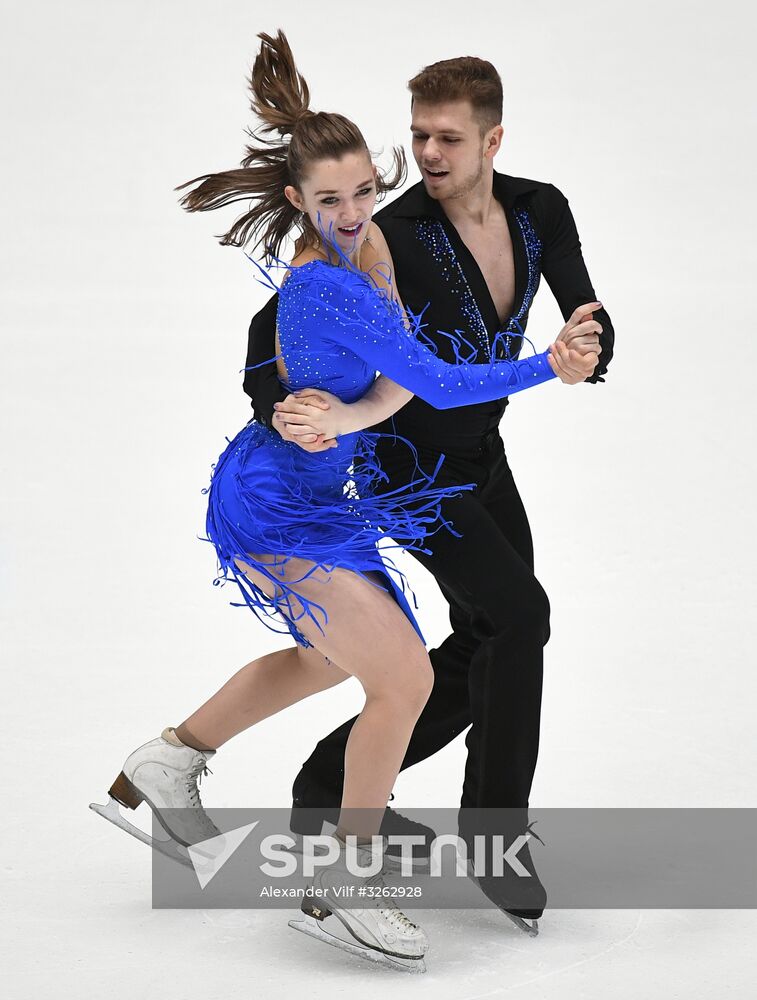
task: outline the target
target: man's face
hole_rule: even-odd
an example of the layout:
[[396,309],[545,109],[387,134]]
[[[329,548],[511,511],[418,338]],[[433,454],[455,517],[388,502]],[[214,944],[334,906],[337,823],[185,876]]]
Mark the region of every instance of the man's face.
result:
[[468,100],[439,103],[433,103],[415,100],[412,109],[412,152],[430,197],[443,200],[467,196],[482,181],[486,159],[492,159],[500,146],[502,133],[501,125],[491,128],[482,136],[480,122],[474,115],[472,106]]

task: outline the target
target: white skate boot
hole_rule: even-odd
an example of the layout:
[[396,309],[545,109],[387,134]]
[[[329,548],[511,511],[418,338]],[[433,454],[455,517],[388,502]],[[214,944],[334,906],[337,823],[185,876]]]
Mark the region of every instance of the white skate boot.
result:
[[[354,875],[347,867],[347,859],[354,868],[353,856],[340,842],[340,856],[332,865],[318,870],[312,882],[313,895],[304,898],[300,908],[306,917],[289,921],[289,926],[350,953],[380,964],[406,971],[421,973],[426,971],[424,956],[429,946],[425,933],[402,912],[386,892],[382,869],[373,876]],[[354,857],[359,868],[368,868],[372,858],[371,848],[357,846]],[[324,928],[324,921],[333,914],[340,923],[335,929],[345,928],[352,940],[346,939]],[[361,888],[365,888],[365,895],[358,894]]]
[[[184,865],[194,866],[186,848],[212,838],[221,837],[221,832],[208,817],[201,803],[197,783],[202,774],[211,773],[206,763],[217,751],[199,751],[182,743],[175,734],[175,729],[168,727],[161,735],[136,749],[126,760],[121,771],[111,786],[107,805],[91,803],[90,808],[137,839]],[[119,810],[119,804],[135,810],[142,801],[146,802],[169,837],[165,839],[153,838],[126,820]]]

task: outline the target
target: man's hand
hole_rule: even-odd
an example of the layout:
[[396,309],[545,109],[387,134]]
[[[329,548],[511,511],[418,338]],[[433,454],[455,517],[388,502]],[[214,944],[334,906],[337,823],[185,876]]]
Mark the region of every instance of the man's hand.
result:
[[283,402],[274,404],[273,426],[284,440],[291,441],[310,453],[315,453],[337,447],[336,435],[338,431],[335,425],[338,420],[339,408],[345,405],[335,396],[323,390],[305,389],[289,395]]
[[601,325],[591,317],[593,312],[602,307],[600,302],[593,302],[578,307],[572,314],[551,347],[548,360],[555,374],[566,384],[577,384],[592,374],[597,364],[600,350],[599,335],[602,331]]
[[558,341],[549,347],[550,352],[546,357],[554,373],[566,384],[572,385],[583,381],[592,374],[598,362],[598,353],[592,352],[584,355],[567,347],[564,342]]

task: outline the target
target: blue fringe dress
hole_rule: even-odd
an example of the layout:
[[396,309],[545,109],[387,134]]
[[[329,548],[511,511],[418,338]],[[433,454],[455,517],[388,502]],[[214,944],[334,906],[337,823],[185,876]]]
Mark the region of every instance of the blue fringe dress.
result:
[[[307,561],[318,580],[337,567],[363,574],[377,570],[420,637],[424,640],[408,601],[406,579],[387,554],[387,536],[398,548],[423,549],[424,540],[436,530],[454,530],[439,514],[442,500],[472,486],[436,487],[433,476],[421,472],[404,487],[379,494],[376,487],[385,478],[374,456],[378,433],[360,432],[340,436],[337,448],[311,455],[253,418],[236,434],[212,467],[206,523],[207,540],[214,545],[218,561],[217,585],[233,579],[239,587],[244,603],[273,631],[288,632],[302,646],[312,645],[297,625],[305,616],[324,634],[328,618],[325,606],[304,596],[286,566],[290,558]],[[462,337],[446,334],[455,346],[455,363],[438,359],[433,342],[422,332],[421,317],[410,314],[407,326],[402,310],[365,272],[316,259],[293,269],[280,288],[277,321],[281,353],[288,375],[287,389],[322,388],[351,403],[365,394],[379,371],[439,409],[498,399],[555,377],[543,352],[523,359],[473,363],[471,347]],[[274,597],[267,596],[234,562],[236,556],[271,581]]]

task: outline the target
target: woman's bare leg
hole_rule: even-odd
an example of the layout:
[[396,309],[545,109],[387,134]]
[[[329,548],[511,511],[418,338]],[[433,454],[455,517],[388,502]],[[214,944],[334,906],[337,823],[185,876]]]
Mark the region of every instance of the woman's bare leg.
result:
[[216,749],[236,735],[260,721],[313,694],[339,684],[350,676],[328,660],[317,649],[296,646],[268,654],[248,663],[229,679],[213,696],[176,728],[176,734],[181,741],[200,750]]
[[[433,673],[427,653],[416,632],[392,596],[382,587],[355,573],[340,569],[303,579],[309,564],[293,559],[286,566],[287,580],[298,580],[297,589],[304,597],[323,606],[329,616],[322,633],[310,619],[300,618],[297,623],[303,633],[323,655],[360,680],[366,695],[364,708],[352,729],[345,751],[345,775],[340,829],[366,836],[378,832],[384,810],[404,757],[413,729],[430,693],[433,682]],[[271,581],[238,560],[237,564],[265,593],[273,594]]]

